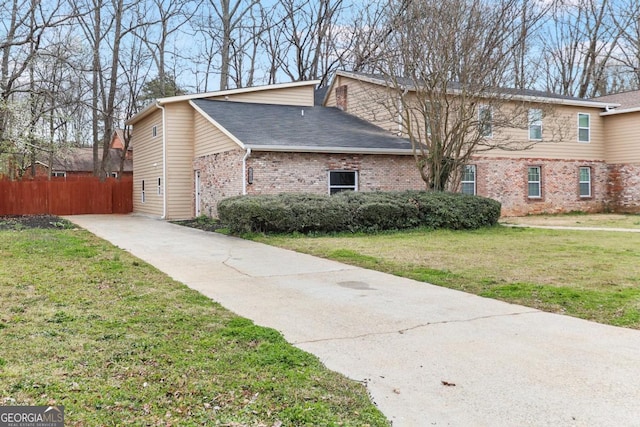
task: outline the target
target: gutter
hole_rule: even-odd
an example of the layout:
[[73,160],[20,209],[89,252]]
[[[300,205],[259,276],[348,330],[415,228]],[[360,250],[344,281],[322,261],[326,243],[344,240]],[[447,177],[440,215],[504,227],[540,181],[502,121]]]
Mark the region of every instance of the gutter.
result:
[[162,175],[162,183],[163,189],[162,193],[163,201],[163,213],[161,219],[166,219],[167,213],[167,182],[166,177],[167,171],[166,156],[167,152],[166,141],[166,120],[165,107],[160,104],[160,102],[156,102],[156,107],[162,110],[162,162],[163,166]]
[[252,151],[250,147],[245,148],[247,149],[246,153],[243,157],[242,162],[242,195],[246,195],[247,193],[247,172],[246,161],[250,156]]

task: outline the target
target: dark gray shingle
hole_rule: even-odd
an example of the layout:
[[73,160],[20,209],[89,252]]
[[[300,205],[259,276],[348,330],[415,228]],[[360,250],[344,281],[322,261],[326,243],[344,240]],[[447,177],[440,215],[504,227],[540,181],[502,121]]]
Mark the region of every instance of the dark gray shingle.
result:
[[233,102],[199,99],[193,101],[198,107],[237,138],[244,144],[253,148],[284,147],[291,147],[293,151],[299,149],[324,151],[329,148],[343,149],[348,152],[373,150],[410,150],[411,146],[408,140],[394,136],[382,129],[365,121],[334,108],[318,106],[311,107]]

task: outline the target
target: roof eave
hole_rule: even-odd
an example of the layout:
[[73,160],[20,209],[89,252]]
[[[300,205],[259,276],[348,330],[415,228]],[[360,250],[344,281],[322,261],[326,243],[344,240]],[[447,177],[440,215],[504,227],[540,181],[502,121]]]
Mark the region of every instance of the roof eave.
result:
[[[488,93],[485,97],[503,97],[510,100],[555,104],[573,106],[599,108],[616,108],[621,104],[577,99],[566,99],[543,96],[508,94]],[[365,76],[350,72],[339,70],[335,74],[382,86],[387,86],[387,82],[381,79]],[[449,88],[446,92],[452,95],[457,95],[461,94],[461,90]],[[403,85],[400,89],[407,89],[411,91],[415,91],[415,87],[408,87]]]
[[636,107],[635,107],[620,109],[616,109],[600,113],[600,116],[607,116],[614,115],[623,114],[627,113],[640,112],[640,106]]
[[288,152],[311,153],[327,154],[331,153],[340,154],[376,154],[399,155],[412,155],[414,150],[410,149],[371,148],[347,147],[330,147],[308,146],[295,146],[273,145],[246,145],[254,152]]

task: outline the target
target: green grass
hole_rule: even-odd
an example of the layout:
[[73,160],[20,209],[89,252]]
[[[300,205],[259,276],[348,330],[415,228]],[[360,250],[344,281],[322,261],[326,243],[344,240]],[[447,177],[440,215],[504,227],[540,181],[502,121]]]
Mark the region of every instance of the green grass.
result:
[[299,236],[272,236],[254,235],[250,237],[262,242],[438,285],[553,312],[571,315],[603,323],[640,329],[640,234],[597,231],[574,231],[497,227],[473,231],[419,230],[371,235]]
[[248,320],[234,315],[202,295],[171,279],[152,267],[86,232],[79,230],[22,230],[0,232],[0,405],[64,405],[68,426],[149,426],[198,426],[204,425],[251,426],[335,426],[389,425],[387,420],[371,403],[363,385],[328,370],[313,356],[289,345],[277,331],[257,326]]

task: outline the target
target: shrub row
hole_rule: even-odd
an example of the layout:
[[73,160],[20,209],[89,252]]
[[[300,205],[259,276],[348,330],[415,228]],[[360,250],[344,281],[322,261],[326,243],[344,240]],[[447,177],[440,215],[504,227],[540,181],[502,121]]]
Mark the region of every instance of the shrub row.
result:
[[347,191],[330,196],[303,193],[231,197],[218,203],[219,220],[228,227],[232,233],[257,232],[301,232],[374,231],[420,227],[456,229],[473,229],[496,224],[500,215],[501,203],[491,199],[454,193],[416,191],[392,192],[357,192]]

